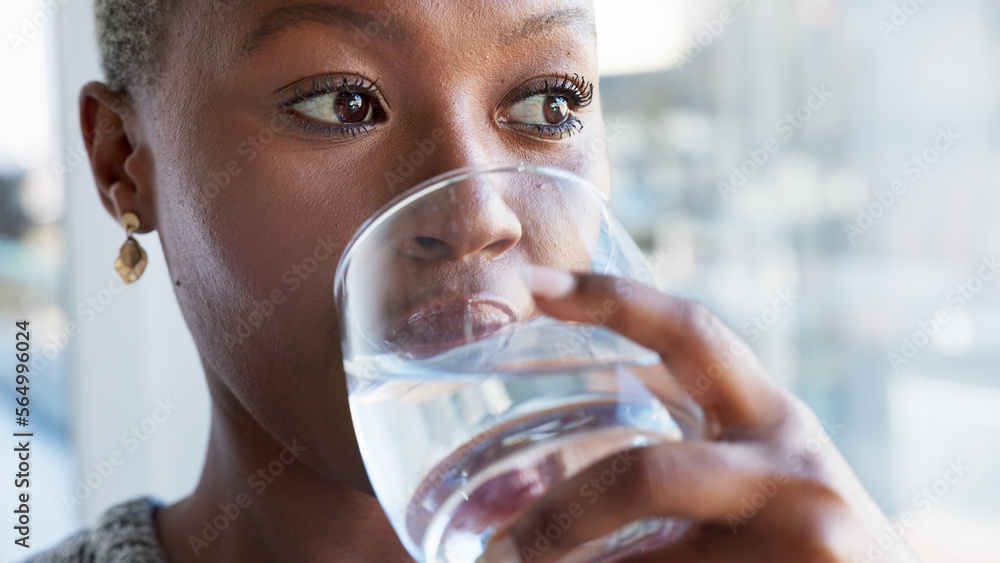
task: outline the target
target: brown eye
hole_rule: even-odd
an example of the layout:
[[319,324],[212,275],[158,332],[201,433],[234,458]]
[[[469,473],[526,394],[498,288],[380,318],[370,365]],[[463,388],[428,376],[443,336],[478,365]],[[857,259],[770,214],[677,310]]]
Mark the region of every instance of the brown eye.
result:
[[582,130],[584,125],[583,111],[593,100],[593,87],[578,75],[566,75],[560,77],[541,77],[526,81],[511,91],[501,103],[495,115],[495,119],[506,128],[528,136],[545,140],[562,140]]
[[294,104],[290,108],[301,115],[325,123],[340,125],[357,125],[374,121],[375,113],[375,105],[368,95],[358,92],[343,91],[319,95]]
[[547,123],[553,125],[558,125],[563,123],[569,118],[570,110],[570,106],[569,102],[565,97],[559,96],[547,96],[544,106],[544,116]]
[[361,94],[352,92],[341,92],[337,94],[333,103],[335,115],[340,122],[346,124],[354,124],[364,122],[371,112],[371,103],[369,99]]
[[559,126],[570,120],[572,114],[570,101],[565,96],[550,94],[536,94],[514,104],[505,112],[504,118],[512,122],[529,125],[550,126]]

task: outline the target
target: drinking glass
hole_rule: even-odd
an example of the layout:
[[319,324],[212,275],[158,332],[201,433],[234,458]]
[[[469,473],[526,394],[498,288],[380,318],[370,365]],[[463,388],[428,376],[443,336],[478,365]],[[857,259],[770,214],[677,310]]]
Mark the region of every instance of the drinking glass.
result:
[[[521,163],[488,165],[457,170],[423,182],[393,199],[362,226],[345,250],[337,271],[334,291],[340,317],[343,355],[353,421],[366,468],[377,496],[406,549],[420,563],[472,563],[482,554],[491,535],[511,525],[533,501],[591,464],[632,448],[703,437],[702,412],[664,368],[660,356],[603,326],[618,305],[612,300],[587,313],[590,323],[567,322],[545,315],[537,308],[522,272],[527,264],[611,275],[653,285],[652,275],[640,251],[613,214],[605,194],[584,179],[555,166]],[[564,561],[609,561],[669,541],[685,531],[688,521],[666,517],[643,519],[572,551]],[[607,483],[582,492],[577,510],[564,514],[521,548],[524,558],[546,549],[546,541],[564,532],[601,494],[614,494],[614,474]]]

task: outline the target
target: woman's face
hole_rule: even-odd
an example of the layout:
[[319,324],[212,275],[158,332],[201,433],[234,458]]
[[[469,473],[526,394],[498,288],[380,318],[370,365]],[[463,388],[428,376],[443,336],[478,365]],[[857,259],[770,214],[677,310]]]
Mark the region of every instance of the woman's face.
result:
[[363,488],[367,484],[356,453],[342,372],[336,309],[332,294],[334,272],[344,246],[366,218],[395,195],[428,178],[455,168],[498,161],[532,161],[557,165],[585,176],[607,192],[609,180],[596,82],[598,71],[590,0],[346,0],[299,3],[283,0],[189,2],[172,17],[166,45],[166,67],[142,112],[155,214],[177,296],[201,353],[213,395],[227,413],[238,418],[245,412],[276,438],[306,445],[305,460],[324,474]]

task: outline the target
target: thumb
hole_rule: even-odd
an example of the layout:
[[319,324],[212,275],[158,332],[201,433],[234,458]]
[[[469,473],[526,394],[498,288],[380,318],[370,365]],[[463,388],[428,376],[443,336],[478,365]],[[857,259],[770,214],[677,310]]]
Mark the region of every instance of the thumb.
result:
[[643,346],[659,353],[670,372],[697,402],[726,429],[752,429],[770,427],[784,416],[787,404],[782,389],[770,379],[746,343],[702,305],[657,290],[644,284],[627,279],[595,274],[577,274],[540,266],[529,266],[524,269],[525,280],[540,310],[553,317],[568,321],[588,323],[595,311],[603,311],[606,326]]

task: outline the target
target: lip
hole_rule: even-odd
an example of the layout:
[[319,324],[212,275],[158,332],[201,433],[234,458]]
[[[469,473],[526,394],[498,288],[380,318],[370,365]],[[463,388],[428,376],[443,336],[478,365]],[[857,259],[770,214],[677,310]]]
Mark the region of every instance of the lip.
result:
[[456,299],[435,299],[424,304],[398,319],[388,337],[398,351],[421,357],[431,356],[496,333],[518,320],[514,307],[504,299],[493,296],[475,295]]

